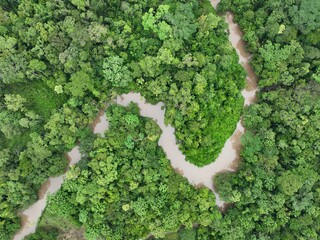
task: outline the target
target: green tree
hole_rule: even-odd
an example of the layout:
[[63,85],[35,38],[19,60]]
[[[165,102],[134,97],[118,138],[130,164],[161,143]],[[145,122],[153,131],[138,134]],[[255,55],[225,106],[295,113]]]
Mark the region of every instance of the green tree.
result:
[[124,64],[124,60],[121,58],[117,56],[113,56],[105,59],[103,65],[103,72],[107,87],[109,85],[115,87],[127,87],[132,81],[129,70],[128,69]]

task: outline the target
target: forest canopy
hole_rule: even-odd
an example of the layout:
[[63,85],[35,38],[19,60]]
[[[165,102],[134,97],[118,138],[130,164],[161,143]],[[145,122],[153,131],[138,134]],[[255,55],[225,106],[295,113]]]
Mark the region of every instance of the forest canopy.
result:
[[[85,239],[108,239],[112,240],[135,239],[146,237],[150,234],[156,237],[165,237],[166,232],[177,231],[182,224],[191,230],[194,223],[206,226],[220,219],[221,215],[216,206],[214,194],[207,188],[196,189],[188,183],[187,179],[175,173],[161,148],[157,144],[162,131],[153,120],[139,116],[139,109],[136,104],[131,104],[126,108],[116,105],[108,106],[107,115],[110,125],[103,138],[99,137],[86,142],[86,145],[80,147],[88,154],[80,163],[68,171],[65,182],[60,190],[55,196],[51,197],[41,222],[37,235],[29,239],[34,239],[41,234],[41,229],[50,227],[57,229],[60,236],[67,233],[71,235],[72,230],[81,227],[85,229]],[[65,224],[66,219],[72,223]]]
[[[244,87],[246,73],[238,63],[238,57],[228,40],[225,22],[215,13],[208,0],[178,1],[137,0],[121,1],[80,0],[64,1],[42,1],[20,0],[18,1],[1,1],[0,16],[0,203],[0,238],[5,239],[14,234],[19,227],[18,211],[28,206],[37,199],[37,191],[49,176],[56,176],[62,173],[68,164],[64,154],[75,146],[79,141],[83,142],[92,137],[89,128],[99,110],[118,95],[132,91],[139,92],[151,103],[164,102],[165,108],[165,123],[173,125],[179,147],[186,156],[187,160],[198,166],[203,166],[215,160],[223,146],[234,130],[242,112],[243,98],[240,92]],[[133,140],[128,134],[127,145],[133,147]],[[176,221],[173,226],[177,227]]]
[[[247,42],[247,48],[253,55],[252,64],[259,77],[259,85],[260,91],[257,104],[250,106],[244,113],[244,124],[246,131],[242,141],[243,147],[241,152],[242,164],[238,172],[218,175],[215,179],[215,185],[222,199],[234,205],[228,211],[222,219],[221,223],[212,227],[198,229],[205,236],[212,236],[212,239],[319,239],[320,233],[320,197],[319,193],[320,175],[319,159],[320,155],[319,119],[320,95],[320,88],[318,76],[320,64],[320,21],[320,6],[319,1],[306,0],[282,1],[254,1],[242,0],[234,1],[224,0],[219,6],[220,11],[230,10],[235,13],[235,18],[239,23],[244,32],[244,38]],[[230,232],[231,225],[236,227]]]
[[16,1],[1,1],[0,22],[0,239],[12,237],[19,227],[18,211],[35,201],[37,191],[47,177],[61,174],[67,165],[64,153],[80,142],[83,157],[81,162],[70,169],[61,190],[51,197],[36,233],[27,238],[31,240],[41,239],[52,240],[72,236],[78,239],[135,239],[144,238],[186,240],[269,240],[320,239],[320,136],[320,2],[316,0],[222,0],[217,9],[222,14],[231,10],[244,33],[247,49],[252,55],[251,63],[259,79],[258,102],[243,110],[243,121],[246,131],[242,139],[241,164],[237,172],[221,173],[214,178],[214,185],[222,199],[228,203],[228,209],[222,214],[218,212],[213,194],[206,188],[195,188],[173,171],[163,151],[157,144],[161,131],[154,121],[140,116],[136,104],[125,108],[112,104],[106,111],[111,124],[105,138],[94,135],[88,127],[101,108],[117,95],[131,91],[140,92],[150,103],[165,102],[165,123],[173,125],[179,146],[190,162],[202,166],[212,162],[219,153],[226,139],[231,135],[242,112],[243,100],[240,92],[244,85],[245,73],[234,50],[229,43],[224,20],[215,13],[209,1],[201,0],[160,1],[154,0],[103,1],[99,0],[45,1],[20,0]]

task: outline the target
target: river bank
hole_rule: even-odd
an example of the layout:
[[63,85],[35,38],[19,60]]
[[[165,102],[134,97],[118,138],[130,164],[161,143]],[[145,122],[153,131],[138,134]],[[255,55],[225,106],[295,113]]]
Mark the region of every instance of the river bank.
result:
[[[245,130],[240,119],[234,132],[231,137],[227,140],[218,158],[212,163],[206,166],[199,168],[186,161],[185,157],[179,149],[175,138],[173,126],[165,126],[164,119],[165,106],[161,102],[155,105],[147,103],[143,97],[138,93],[129,93],[117,97],[116,103],[124,106],[128,105],[131,101],[137,103],[140,108],[140,113],[142,116],[149,117],[156,121],[163,132],[158,144],[162,147],[176,172],[186,177],[191,184],[199,186],[205,186],[211,189],[216,194],[216,203],[223,210],[224,203],[215,191],[212,179],[216,173],[226,171],[236,171],[240,159],[239,154],[241,146],[241,137]],[[239,57],[239,62],[246,71],[247,75],[246,88],[241,92],[245,100],[244,106],[252,104],[255,100],[255,94],[257,90],[257,78],[252,69],[249,63],[251,55],[245,52],[245,42],[241,39],[242,33],[238,25],[233,22],[233,14],[228,12],[226,15],[226,21],[229,27],[229,39],[232,45],[236,50]],[[41,214],[45,207],[47,194],[56,192],[60,188],[65,176],[65,174],[58,177],[50,178],[41,188],[39,192],[39,199],[37,202],[21,213],[22,221],[22,229],[15,235],[14,240],[18,240],[22,239],[27,235],[35,231],[37,222]],[[99,113],[97,118],[92,125],[93,132],[102,135],[109,125],[103,109]],[[69,167],[75,164],[82,158],[78,147],[74,147],[67,155],[69,160]],[[212,1],[213,6],[216,7],[219,1]]]

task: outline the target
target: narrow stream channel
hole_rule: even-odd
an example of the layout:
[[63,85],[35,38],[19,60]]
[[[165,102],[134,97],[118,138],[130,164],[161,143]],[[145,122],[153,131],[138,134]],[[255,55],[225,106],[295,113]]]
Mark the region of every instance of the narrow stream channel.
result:
[[[21,228],[18,233],[14,236],[14,240],[22,240],[26,236],[30,234],[35,232],[37,226],[37,222],[41,215],[46,205],[46,199],[48,195],[54,193],[60,189],[65,177],[65,174],[55,177],[50,177],[47,182],[43,184],[38,193],[39,200],[32,205],[21,213]],[[75,165],[76,163],[80,161],[81,157],[80,151],[78,146],[75,146],[67,155],[69,162],[69,166]]]
[[[220,199],[214,188],[212,180],[213,176],[219,172],[236,170],[240,159],[239,154],[241,145],[240,141],[245,129],[242,124],[242,120],[240,119],[234,132],[231,137],[227,140],[218,158],[212,163],[200,168],[186,161],[185,157],[179,149],[175,138],[173,126],[166,126],[164,123],[164,103],[160,103],[153,105],[145,102],[145,99],[138,93],[129,93],[117,97],[116,102],[121,105],[126,106],[132,101],[138,104],[140,108],[140,113],[142,116],[149,117],[156,121],[163,132],[161,136],[158,144],[162,147],[171,163],[172,167],[180,174],[186,177],[191,184],[199,186],[205,186],[211,189],[214,193],[216,197],[216,204],[223,209],[224,203]],[[37,222],[41,215],[46,205],[46,199],[47,195],[55,192],[60,189],[64,179],[65,174],[58,177],[50,177],[47,182],[43,185],[39,191],[39,200],[21,213],[21,228],[18,233],[14,236],[14,240],[22,240],[26,236],[36,231]],[[255,101],[255,96],[257,89],[257,79],[249,62],[251,55],[245,52],[245,43],[242,39],[242,33],[238,25],[233,22],[234,17],[232,13],[228,12],[225,17],[229,27],[229,39],[232,45],[236,50],[239,57],[239,62],[247,72],[246,87],[241,93],[245,99],[245,106],[249,105]],[[107,130],[109,125],[104,110],[101,110],[97,118],[94,122],[92,126],[94,132],[103,136],[104,131]],[[69,166],[76,164],[81,158],[78,145],[67,154],[69,161]],[[220,1],[218,0],[213,0],[212,4],[215,8]]]

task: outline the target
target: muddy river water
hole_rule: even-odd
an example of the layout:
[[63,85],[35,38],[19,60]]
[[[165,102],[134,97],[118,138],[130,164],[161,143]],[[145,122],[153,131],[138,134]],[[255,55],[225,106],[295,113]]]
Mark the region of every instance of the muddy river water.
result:
[[[171,163],[172,167],[179,173],[186,177],[191,184],[199,186],[205,186],[211,189],[215,193],[217,205],[222,208],[224,204],[220,199],[214,188],[212,180],[213,176],[218,173],[224,171],[235,171],[239,162],[240,140],[244,130],[241,119],[240,119],[234,132],[231,137],[227,140],[218,158],[212,163],[203,167],[197,167],[185,160],[185,157],[179,149],[175,139],[174,130],[172,126],[164,124],[164,116],[165,106],[161,102],[155,105],[147,103],[143,97],[138,93],[129,93],[117,97],[115,102],[121,105],[126,106],[132,101],[138,104],[141,116],[149,117],[155,120],[163,132],[161,136],[158,144],[162,147]],[[257,90],[257,78],[252,69],[249,62],[251,56],[245,50],[245,42],[241,39],[242,33],[238,25],[233,22],[233,14],[228,12],[225,17],[229,27],[229,39],[232,45],[236,50],[239,57],[239,61],[246,71],[247,75],[246,83],[246,87],[242,92],[245,102],[245,106],[249,105],[255,101],[255,94]],[[46,198],[49,193],[54,193],[60,188],[66,174],[56,177],[51,177],[41,188],[39,192],[39,200],[21,213],[22,222],[22,226],[19,232],[15,235],[14,240],[20,240],[31,233],[35,232],[37,222],[45,207],[46,203]],[[93,132],[103,136],[104,131],[108,129],[108,121],[102,109],[94,123]],[[78,145],[67,154],[69,161],[69,166],[76,164],[81,158]],[[216,8],[219,1],[212,1],[212,5]]]

